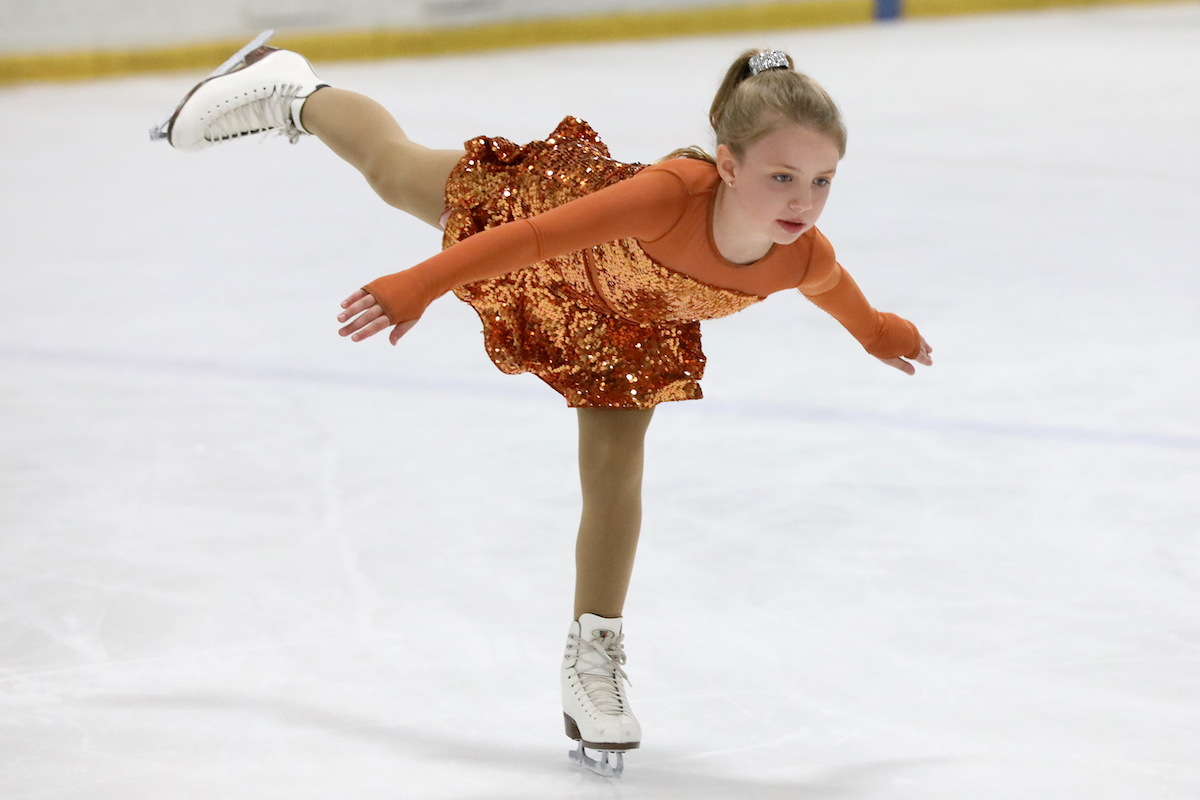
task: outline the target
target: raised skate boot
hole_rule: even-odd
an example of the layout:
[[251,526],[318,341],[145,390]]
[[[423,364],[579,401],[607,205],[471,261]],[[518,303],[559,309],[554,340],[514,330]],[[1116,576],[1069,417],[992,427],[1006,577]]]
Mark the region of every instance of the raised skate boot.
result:
[[266,31],[235,54],[206,79],[193,88],[169,117],[150,131],[151,139],[165,139],[176,149],[187,151],[200,150],[221,141],[274,130],[283,134],[294,144],[302,134],[310,133],[301,124],[301,107],[310,94],[327,85],[320,82],[309,62],[299,54],[264,45],[273,32]]
[[[578,748],[569,754],[572,761],[598,774],[608,777],[620,777],[623,771],[623,752],[640,746],[641,728],[630,707],[625,688],[628,679],[622,667],[627,659],[623,648],[622,618],[605,618],[585,613],[571,625],[563,661],[562,682],[564,720],[568,737],[579,742]],[[587,750],[599,752],[599,759],[588,754]]]

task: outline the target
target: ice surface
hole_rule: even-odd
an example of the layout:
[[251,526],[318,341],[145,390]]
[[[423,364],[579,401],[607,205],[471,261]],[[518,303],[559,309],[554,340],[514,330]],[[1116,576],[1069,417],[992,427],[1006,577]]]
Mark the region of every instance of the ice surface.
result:
[[870,359],[834,322],[797,296],[782,296],[706,328],[707,400],[661,407],[650,433],[643,544],[626,615],[633,699],[647,735],[618,785],[571,769],[561,725],[556,672],[569,619],[576,501],[573,413],[534,378],[501,376],[484,356],[473,311],[449,297],[436,303],[399,348],[336,337],[337,303],[358,285],[434,253],[439,235],[378,202],[358,176],[312,139],[240,142],[191,156],[146,141],[145,130],[190,87],[187,74],[0,90],[0,796],[6,800],[749,798],[753,800],[1099,800],[1200,797],[1200,305],[1200,7],[1187,4],[982,17],[379,63],[317,65],[327,81],[380,98],[417,140],[446,148],[479,133],[540,138],[568,113],[590,120],[620,159],[650,161],[686,143],[707,144],[704,113],[724,66],[747,45],[783,46],[840,101],[850,126],[850,147],[821,225],[873,303],[916,320],[936,350],[936,366],[910,379]]

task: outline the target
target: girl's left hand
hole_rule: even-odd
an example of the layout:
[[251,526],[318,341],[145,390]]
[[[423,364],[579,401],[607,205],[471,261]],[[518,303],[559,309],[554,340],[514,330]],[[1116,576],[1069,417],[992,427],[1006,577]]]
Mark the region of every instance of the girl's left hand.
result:
[[[910,362],[898,357],[893,358],[878,358],[881,362],[897,369],[909,375],[915,374],[915,368]],[[921,337],[920,344],[920,349],[918,355],[914,360],[916,362],[926,366],[931,366],[933,362],[931,357],[932,349],[923,337]]]

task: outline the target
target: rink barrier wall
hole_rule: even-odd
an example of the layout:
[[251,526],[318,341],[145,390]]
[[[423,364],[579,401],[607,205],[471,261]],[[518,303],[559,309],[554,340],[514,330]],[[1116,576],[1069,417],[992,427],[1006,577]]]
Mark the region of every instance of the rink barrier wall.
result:
[[[336,32],[279,33],[271,44],[299,51],[314,61],[359,61],[616,41],[642,40],[867,23],[874,20],[1040,10],[1056,8],[1162,2],[1158,0],[811,0],[796,2],[545,19],[449,28]],[[242,38],[164,48],[28,54],[0,56],[0,85],[31,81],[71,81],[123,75],[181,70],[207,70],[220,63],[254,34]]]

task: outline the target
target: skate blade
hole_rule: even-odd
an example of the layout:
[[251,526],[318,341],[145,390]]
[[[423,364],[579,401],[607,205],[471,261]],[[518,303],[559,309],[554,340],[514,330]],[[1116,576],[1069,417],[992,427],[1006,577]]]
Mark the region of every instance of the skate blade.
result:
[[[215,77],[228,73],[240,64],[247,55],[267,42],[274,35],[274,29],[264,31],[234,54],[200,82],[201,83]],[[170,122],[172,118],[178,110],[178,106],[158,124],[150,129],[151,142],[168,138]]]
[[622,776],[624,767],[623,760],[623,751],[597,751],[601,757],[597,759],[590,757],[581,741],[576,750],[569,751],[569,757],[571,761],[596,774],[608,778],[618,778]]

